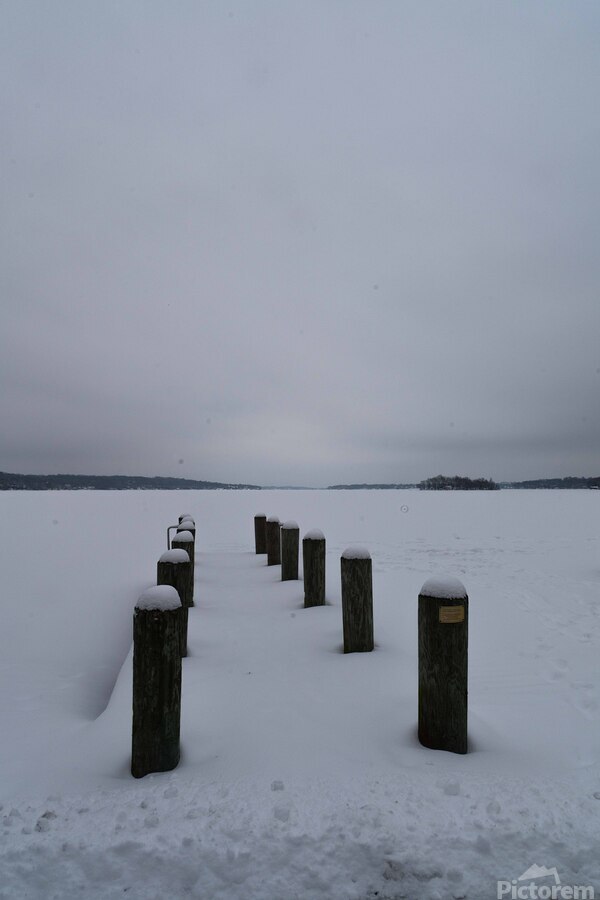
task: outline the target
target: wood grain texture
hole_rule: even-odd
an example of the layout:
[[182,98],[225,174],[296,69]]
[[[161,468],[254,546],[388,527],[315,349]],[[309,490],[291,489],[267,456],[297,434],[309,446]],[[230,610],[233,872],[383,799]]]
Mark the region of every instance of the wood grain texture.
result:
[[187,570],[188,581],[185,592],[186,602],[181,596],[182,605],[190,607],[195,605],[194,597],[195,589],[194,542],[184,541],[178,541],[177,534],[171,543],[172,549],[181,549],[187,552],[190,559],[189,567]]
[[266,540],[267,562],[268,566],[281,564],[281,545],[280,536],[281,526],[278,520],[271,521],[267,520],[266,525]]
[[157,585],[171,585],[178,591],[182,606],[181,623],[181,657],[187,656],[188,609],[193,605],[192,590],[191,564],[166,561],[158,561],[157,566]]
[[281,575],[282,581],[298,579],[299,547],[299,528],[281,528],[281,564],[282,568]]
[[344,648],[344,653],[357,652],[368,652],[374,650],[373,615],[372,573],[372,560],[368,558],[341,558],[341,582]]
[[[445,750],[457,753],[467,753],[468,656],[468,597],[460,599],[441,599],[419,594],[418,604],[419,678],[419,722],[418,731],[420,743],[428,748]],[[462,621],[452,621],[461,617],[460,610],[454,618],[446,611],[452,607],[464,607]],[[441,613],[442,606],[446,612]]]
[[325,538],[309,538],[305,537],[302,542],[303,554],[304,588],[304,607],[325,605],[326,545]]
[[266,541],[266,515],[256,515],[254,519],[255,547],[255,554],[266,554],[267,550]]
[[181,673],[180,637],[181,631],[180,619],[182,607],[172,610],[135,610],[133,621],[133,709],[131,773],[136,779],[153,772],[169,771],[177,766],[180,756]]

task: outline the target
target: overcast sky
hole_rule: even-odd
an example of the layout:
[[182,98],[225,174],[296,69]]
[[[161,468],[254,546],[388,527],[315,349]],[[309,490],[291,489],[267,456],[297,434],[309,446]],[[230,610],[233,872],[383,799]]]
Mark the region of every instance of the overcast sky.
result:
[[415,481],[439,473],[510,479],[600,473],[600,3],[366,0],[213,0],[3,0],[0,6],[1,191],[0,467],[1,471],[163,475],[265,484]]

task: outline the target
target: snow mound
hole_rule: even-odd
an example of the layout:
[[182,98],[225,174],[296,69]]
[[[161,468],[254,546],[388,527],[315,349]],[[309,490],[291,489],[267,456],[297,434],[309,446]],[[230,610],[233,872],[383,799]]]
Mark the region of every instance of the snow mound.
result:
[[324,540],[325,537],[322,531],[318,529],[313,529],[306,533],[304,537],[305,540]]
[[447,599],[467,599],[467,594],[466,589],[462,583],[458,578],[451,576],[444,576],[438,575],[427,580],[423,585],[420,591],[420,595],[436,598]]
[[192,534],[189,530],[184,530],[176,533],[174,540],[178,542],[193,542],[194,538]]
[[181,563],[185,563],[189,562],[189,557],[188,552],[181,548],[168,550],[159,557],[159,562]]
[[267,522],[272,523],[278,523],[278,525],[280,521],[278,517],[274,516],[272,516],[267,519]]
[[287,521],[282,525],[282,529],[293,530],[299,530],[299,528],[298,523],[292,520],[288,521]]
[[365,547],[359,546],[350,546],[342,553],[342,558],[347,559],[370,559],[371,557],[369,551]]
[[160,610],[165,611],[175,609],[181,607],[181,602],[178,591],[172,586],[168,585],[159,585],[148,588],[139,598],[136,604],[136,609],[141,610]]

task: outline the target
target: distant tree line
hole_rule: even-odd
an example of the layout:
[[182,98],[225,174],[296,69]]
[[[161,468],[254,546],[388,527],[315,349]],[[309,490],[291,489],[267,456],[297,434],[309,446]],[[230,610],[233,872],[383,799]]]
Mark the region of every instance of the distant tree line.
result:
[[0,490],[146,490],[195,490],[218,489],[253,489],[260,490],[259,486],[243,484],[230,484],[181,478],[167,477],[70,475],[66,474],[44,475],[21,474],[0,472]]
[[600,489],[600,477],[579,477],[567,476],[569,477],[530,480],[518,482],[510,482],[502,483],[502,487],[517,489]]
[[362,490],[366,489],[389,490],[413,489],[418,486],[414,483],[354,483],[350,484],[338,484],[329,486],[327,490]]
[[480,478],[472,479],[462,476],[449,476],[437,475],[420,482],[418,486],[420,490],[498,490],[499,486],[491,479]]

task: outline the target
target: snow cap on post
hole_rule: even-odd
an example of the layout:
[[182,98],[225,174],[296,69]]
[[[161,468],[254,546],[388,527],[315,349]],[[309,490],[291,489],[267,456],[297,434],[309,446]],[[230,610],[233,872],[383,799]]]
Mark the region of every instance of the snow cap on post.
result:
[[177,532],[179,533],[183,531],[188,530],[195,535],[196,527],[195,523],[191,520],[182,520],[177,527]]
[[451,576],[442,576],[438,575],[430,578],[423,584],[419,595],[439,599],[465,599],[467,595],[466,589],[462,583],[458,578]]
[[322,531],[318,529],[313,529],[305,533],[304,540],[324,540],[324,535]]
[[298,523],[292,520],[287,521],[282,524],[282,529],[288,529],[295,530],[299,529]]
[[364,547],[355,545],[349,547],[343,552],[342,557],[344,559],[370,559],[371,557],[369,551]]
[[162,554],[158,561],[160,563],[189,563],[189,554],[182,548],[169,550]]
[[190,542],[194,542],[194,537],[189,530],[185,530],[177,533],[175,539],[177,543],[183,542],[184,543]]
[[136,606],[136,610],[157,610],[164,611],[173,610],[181,607],[181,601],[178,591],[173,587],[169,585],[158,585],[149,588],[139,597]]

